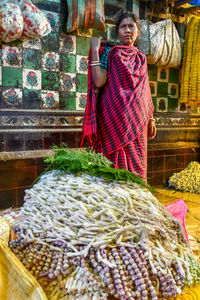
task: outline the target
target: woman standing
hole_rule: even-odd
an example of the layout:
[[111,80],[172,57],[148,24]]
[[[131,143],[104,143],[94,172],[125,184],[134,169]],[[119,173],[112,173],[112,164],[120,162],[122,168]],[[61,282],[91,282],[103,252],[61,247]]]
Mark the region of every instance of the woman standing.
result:
[[[153,106],[149,84],[147,64],[145,55],[133,46],[140,33],[140,27],[138,21],[134,15],[130,13],[124,13],[120,17],[116,25],[116,29],[120,45],[114,46],[101,44],[101,39],[93,37],[90,41],[90,50],[88,76],[88,91],[86,108],[83,126],[83,136],[89,137],[90,141],[97,152],[101,152],[113,162],[115,168],[124,168],[140,176],[145,180],[147,175],[147,138],[151,139],[155,137],[156,133],[155,121],[153,117]],[[96,98],[95,88],[99,88],[97,97]]]

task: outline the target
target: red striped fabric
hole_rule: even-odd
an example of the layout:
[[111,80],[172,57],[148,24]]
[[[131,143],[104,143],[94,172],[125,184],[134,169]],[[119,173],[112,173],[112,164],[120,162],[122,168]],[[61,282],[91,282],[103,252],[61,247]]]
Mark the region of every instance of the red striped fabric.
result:
[[[90,65],[88,73],[88,95],[83,125],[83,136],[89,137],[91,144],[97,152],[101,152],[112,160],[116,162],[116,156],[121,157],[123,151],[127,154],[127,160],[130,161],[131,157],[138,155],[142,166],[145,155],[146,144],[143,145],[140,154],[134,144],[139,137],[143,139],[144,131],[145,133],[150,117],[153,112],[153,105],[149,86],[147,65],[145,55],[139,51],[136,47],[118,46],[114,46],[109,53],[108,60],[108,78],[104,87],[99,90],[97,101],[97,105],[95,107],[95,90],[91,78]],[[144,175],[141,170],[139,173],[144,179],[146,170],[144,165]],[[100,48],[100,54],[101,54],[104,48]],[[133,163],[139,166],[135,169],[140,169],[139,164]],[[114,153],[121,150],[120,154]],[[121,149],[127,146],[127,149]]]
[[113,162],[114,166],[114,168],[123,168],[132,172],[133,173],[142,177],[144,181],[147,181],[147,130],[144,130],[141,135],[122,148],[114,152],[107,156],[108,159]]

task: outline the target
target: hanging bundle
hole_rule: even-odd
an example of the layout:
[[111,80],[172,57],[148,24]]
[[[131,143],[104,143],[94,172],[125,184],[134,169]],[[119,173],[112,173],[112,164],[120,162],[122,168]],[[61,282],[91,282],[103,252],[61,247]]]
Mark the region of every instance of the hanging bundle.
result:
[[0,6],[0,40],[6,42],[10,42],[19,38],[21,35],[23,31],[23,16],[21,11],[18,5],[11,3],[6,3]]
[[85,1],[77,0],[76,1],[72,0],[67,0],[68,12],[67,26],[66,28],[67,32],[71,32],[76,30],[79,29],[83,29],[94,28],[98,30],[103,31],[105,30],[105,26],[104,5],[104,1],[102,0]]
[[161,21],[154,24],[146,20],[141,20],[141,35],[139,40],[137,46],[139,50],[147,55],[147,62],[150,64],[154,64],[160,67],[176,67],[180,65],[181,61],[181,45],[179,36],[174,24],[171,19],[166,19],[168,20]]
[[27,0],[23,3],[22,7],[24,22],[24,28],[22,36],[22,38],[27,39],[25,38],[32,39],[36,39],[44,36],[50,33],[51,32],[51,28],[49,20],[46,17],[36,6],[32,4],[31,0]]
[[0,7],[0,41],[7,42],[11,42],[17,39],[37,39],[42,37],[46,35],[51,32],[51,28],[49,20],[46,17],[30,0],[22,0],[20,1],[16,0],[7,0],[7,3],[2,4]]

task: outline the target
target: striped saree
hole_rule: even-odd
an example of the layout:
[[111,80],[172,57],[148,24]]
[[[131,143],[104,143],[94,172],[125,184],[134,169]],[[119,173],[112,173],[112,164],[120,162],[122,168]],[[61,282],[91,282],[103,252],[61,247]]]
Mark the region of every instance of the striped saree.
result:
[[[90,67],[88,74],[88,95],[86,108],[83,127],[83,136],[89,137],[91,143],[97,152],[101,152],[113,161],[115,168],[125,168],[142,177],[146,180],[147,166],[146,160],[147,144],[147,128],[149,119],[153,112],[153,107],[148,78],[148,72],[146,58],[137,48],[124,46],[114,46],[110,51],[108,57],[108,72],[106,84],[99,91],[95,107],[95,99],[94,86],[91,80]],[[105,49],[101,48],[100,53]]]

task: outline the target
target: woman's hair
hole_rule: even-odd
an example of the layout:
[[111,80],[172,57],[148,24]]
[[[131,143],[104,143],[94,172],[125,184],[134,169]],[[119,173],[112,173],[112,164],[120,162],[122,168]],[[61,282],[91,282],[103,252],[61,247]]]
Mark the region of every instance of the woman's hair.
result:
[[136,25],[138,29],[138,35],[137,39],[139,38],[140,34],[140,29],[141,31],[140,26],[139,20],[133,13],[129,12],[123,12],[118,18],[117,23],[116,21],[115,31],[118,35],[118,32],[120,24],[123,20],[123,19],[128,18],[132,18],[133,21]]

